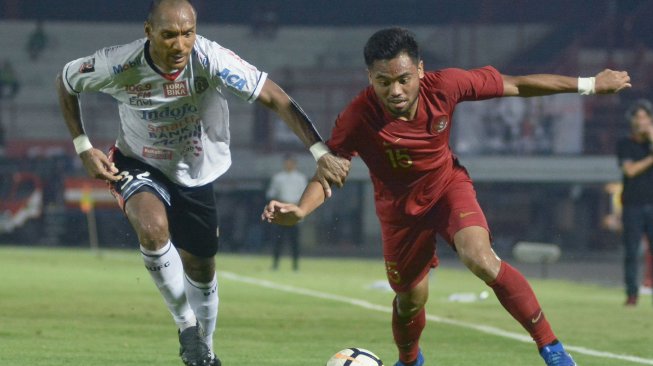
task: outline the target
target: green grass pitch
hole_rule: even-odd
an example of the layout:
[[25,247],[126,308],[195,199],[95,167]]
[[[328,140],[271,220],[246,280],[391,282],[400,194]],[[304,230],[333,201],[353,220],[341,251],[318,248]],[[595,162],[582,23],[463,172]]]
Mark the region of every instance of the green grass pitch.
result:
[[[0,366],[44,365],[181,365],[174,324],[141,262],[138,251],[103,251],[100,256],[85,250],[61,249],[31,249],[0,247]],[[299,273],[290,272],[288,261],[277,273],[269,270],[270,258],[219,254],[217,260],[220,284],[220,310],[215,345],[224,365],[322,366],[333,353],[345,347],[364,347],[376,353],[390,366],[397,360],[391,335],[389,309],[392,297],[390,292],[369,288],[374,282],[384,280],[384,268],[381,260],[327,259],[303,259]],[[530,280],[556,333],[568,345],[584,349],[571,352],[580,366],[653,365],[653,306],[646,295],[637,308],[624,309],[622,289],[548,280]],[[487,326],[523,336],[525,332],[506,313],[492,294],[486,301],[470,303],[449,303],[446,298],[453,292],[480,292],[487,287],[468,272],[439,268],[432,277],[427,313],[431,316],[462,323],[428,321],[421,342],[427,365],[542,365],[534,344],[483,332],[468,326]]]

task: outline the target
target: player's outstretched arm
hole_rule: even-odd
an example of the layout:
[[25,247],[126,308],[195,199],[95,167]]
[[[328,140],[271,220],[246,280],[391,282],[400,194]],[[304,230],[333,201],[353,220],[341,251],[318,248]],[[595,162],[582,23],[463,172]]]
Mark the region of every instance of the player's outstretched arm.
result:
[[536,74],[520,76],[516,76],[502,75],[504,88],[504,96],[514,96],[527,97],[538,96],[562,93],[573,93],[577,92],[583,95],[598,94],[608,94],[617,93],[624,89],[631,87],[629,74],[625,71],[617,71],[605,69],[593,77],[584,78],[580,78],[551,74]]
[[95,178],[107,181],[117,181],[122,179],[117,175],[118,171],[103,152],[97,149],[93,148],[87,136],[85,135],[82,122],[78,96],[69,94],[65,87],[60,73],[55,80],[56,88],[58,93],[60,106],[66,125],[73,139],[76,151],[83,163],[88,175]]
[[271,80],[267,78],[257,100],[265,106],[276,112],[285,122],[311,152],[317,162],[317,178],[324,190],[327,197],[331,196],[330,184],[334,184],[339,187],[343,185],[350,168],[350,161],[333,155],[324,143],[315,127],[306,114],[296,102],[291,98],[275,83]]
[[285,226],[290,226],[294,225],[312,213],[316,209],[324,203],[326,197],[321,185],[314,177],[307,186],[298,205],[271,200],[265,207],[261,216],[261,220]]

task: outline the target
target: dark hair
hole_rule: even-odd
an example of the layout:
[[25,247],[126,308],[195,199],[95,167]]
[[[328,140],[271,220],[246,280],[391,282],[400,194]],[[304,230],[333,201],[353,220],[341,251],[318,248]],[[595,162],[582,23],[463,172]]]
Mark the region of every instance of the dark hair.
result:
[[[147,21],[151,23],[152,20],[155,13],[163,2],[166,2],[166,0],[153,0],[150,2],[149,13],[148,11]],[[192,6],[194,13],[195,9],[193,5],[191,0],[182,0],[182,2],[185,2]]]
[[626,111],[625,116],[626,120],[630,122],[634,115],[640,110],[642,110],[650,116],[653,116],[653,106],[649,100],[645,99],[639,99],[632,103]]
[[420,52],[418,44],[413,33],[406,29],[397,27],[379,30],[368,39],[364,49],[364,56],[366,64],[369,68],[376,60],[388,60],[394,58],[404,51],[417,64],[420,60]]

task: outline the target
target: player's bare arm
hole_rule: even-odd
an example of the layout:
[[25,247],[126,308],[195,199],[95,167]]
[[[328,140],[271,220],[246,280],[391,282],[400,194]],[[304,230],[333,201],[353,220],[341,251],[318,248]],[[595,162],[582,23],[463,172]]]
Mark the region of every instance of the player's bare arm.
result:
[[66,125],[74,141],[81,139],[86,141],[84,151],[79,151],[78,143],[76,143],[76,149],[88,175],[94,178],[109,181],[117,181],[122,179],[117,175],[118,171],[105,154],[101,151],[92,147],[85,136],[84,130],[82,122],[78,96],[69,94],[63,84],[63,79],[60,73],[56,79],[56,87],[58,92],[60,105]]
[[592,78],[580,78],[550,74],[536,74],[520,76],[516,76],[502,75],[504,88],[504,96],[514,96],[527,97],[548,95],[562,93],[570,93],[581,92],[584,88],[588,89],[586,94],[606,94],[617,93],[624,89],[631,87],[630,81],[630,77],[626,71],[617,71],[605,69]]
[[[316,158],[318,167],[317,176],[319,181],[322,185],[326,195],[330,197],[331,193],[330,184],[334,184],[339,187],[343,185],[350,168],[350,161],[346,159],[340,158],[330,153],[312,122],[298,104],[291,98],[275,83],[271,80],[267,79],[257,100],[264,105],[277,113],[301,140],[307,148],[311,148]],[[318,151],[313,151],[316,147]]]
[[321,184],[314,176],[305,189],[300,201],[297,205],[289,203],[281,202],[272,199],[266,206],[261,216],[261,220],[285,226],[291,226],[296,224],[310,214],[325,202],[326,196]]
[[651,154],[640,160],[636,161],[624,161],[621,167],[622,171],[626,177],[631,178],[638,176],[650,169],[653,165],[653,154]]

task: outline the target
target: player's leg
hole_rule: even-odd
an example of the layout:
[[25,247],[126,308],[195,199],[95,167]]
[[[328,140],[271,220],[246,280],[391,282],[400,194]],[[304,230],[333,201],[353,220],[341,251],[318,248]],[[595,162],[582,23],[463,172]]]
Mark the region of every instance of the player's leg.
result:
[[393,303],[392,327],[394,340],[397,346],[399,358],[395,366],[422,365],[424,361],[419,346],[419,340],[426,323],[426,315],[424,306],[428,298],[428,272],[437,265],[437,258],[435,254],[435,230],[427,219],[410,217],[402,223],[394,224],[382,223],[383,246],[387,277],[391,286],[396,294]]
[[464,264],[478,277],[487,283],[493,290],[502,305],[529,333],[537,345],[539,350],[547,365],[554,366],[571,366],[575,365],[574,361],[566,352],[554,334],[529,283],[519,271],[504,261],[500,260],[491,248],[489,234],[485,227],[471,226],[459,230],[454,236],[454,243],[459,256]]
[[500,259],[492,249],[488,225],[484,214],[476,199],[476,194],[470,181],[465,174],[449,186],[436,209],[437,222],[446,226],[437,230],[453,246],[462,262],[478,277],[490,286],[503,306],[529,333],[536,343],[541,355],[548,366],[574,366],[574,362],[557,340],[529,283],[519,271]]
[[196,348],[185,349],[189,354],[188,359],[194,358],[196,354],[205,354],[205,358],[218,362],[213,353],[213,335],[217,324],[219,299],[218,292],[218,284],[215,269],[215,255],[218,249],[218,219],[216,202],[212,184],[198,187],[187,187],[175,186],[171,188],[171,200],[175,209],[168,210],[171,236],[179,248],[185,272],[185,290],[188,301],[197,319],[198,326],[193,337],[181,334],[183,340],[191,340],[196,336],[204,343]]
[[627,205],[623,209],[622,219],[623,221],[623,234],[622,232],[624,247],[624,275],[626,295],[627,297],[625,304],[627,306],[633,306],[637,303],[639,288],[638,282],[639,272],[639,256],[641,244],[641,239],[644,233],[644,229],[645,225],[643,216],[643,208],[635,206]]
[[184,270],[181,259],[177,250],[170,240],[166,210],[162,201],[153,193],[146,190],[134,195],[127,200],[125,206],[125,212],[139,239],[141,253],[145,266],[164,299],[178,327],[181,331],[195,324],[195,317],[187,301],[184,285]]
[[164,182],[165,177],[160,176],[147,165],[133,159],[127,158],[114,148],[110,152],[109,157],[119,170],[122,180],[111,184],[111,192],[117,200],[138,236],[143,261],[154,282],[162,295],[178,327],[182,330],[195,324],[195,318],[186,299],[183,281],[183,269],[180,257],[174,245],[170,242],[166,206],[170,204],[169,195]]
[[428,298],[428,276],[425,276],[417,285],[408,291],[404,292],[398,292],[393,302],[392,329],[395,342],[399,351],[399,361],[404,365],[418,364],[420,355],[419,344],[419,340],[426,323],[426,313],[424,307]]
[[528,282],[520,272],[505,262],[500,260],[491,248],[489,234],[485,228],[477,226],[470,226],[459,230],[454,236],[454,243],[460,259],[474,274],[489,285],[494,291],[503,306],[532,336],[539,348],[554,342],[556,338],[548,322],[543,314],[539,303]]

